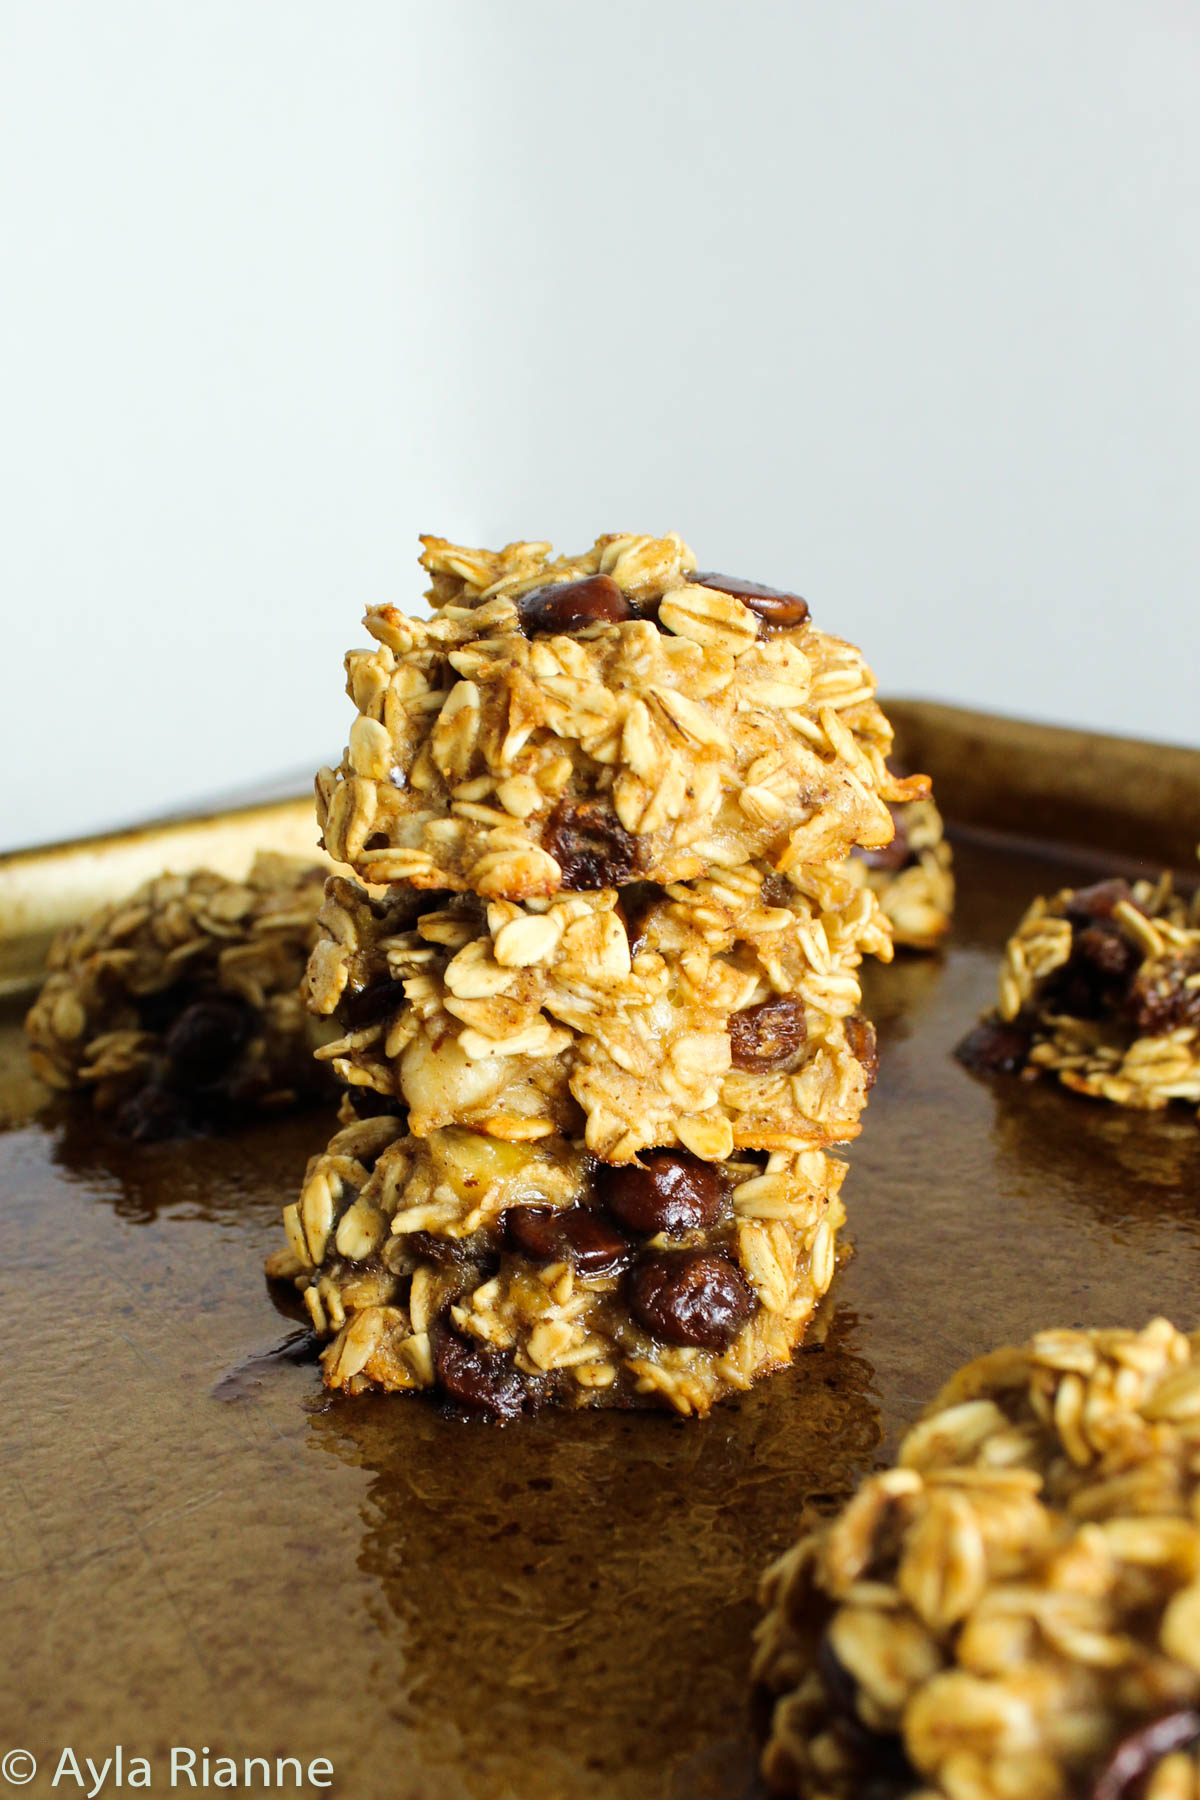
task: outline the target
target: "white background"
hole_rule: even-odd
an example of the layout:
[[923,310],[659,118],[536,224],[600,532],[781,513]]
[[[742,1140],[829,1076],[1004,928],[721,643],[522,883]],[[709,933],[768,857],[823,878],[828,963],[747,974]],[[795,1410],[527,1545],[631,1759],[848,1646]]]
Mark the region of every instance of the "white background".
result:
[[1200,538],[1200,6],[1193,0],[793,0],[598,0],[101,0],[0,5],[0,571],[4,657],[0,847],[101,827],[336,755],[350,722],[339,663],[367,601],[419,602],[418,530],[487,543],[533,535],[576,550],[602,530],[681,531],[706,565],[801,588],[820,622],[861,640],[886,689],[1173,740],[1196,741]]

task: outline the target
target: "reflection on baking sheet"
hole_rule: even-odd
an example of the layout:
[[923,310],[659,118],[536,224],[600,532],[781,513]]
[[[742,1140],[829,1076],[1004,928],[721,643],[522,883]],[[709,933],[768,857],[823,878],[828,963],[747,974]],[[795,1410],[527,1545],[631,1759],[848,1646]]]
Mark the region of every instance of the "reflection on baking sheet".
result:
[[[759,1571],[810,1506],[829,1512],[870,1467],[882,1433],[869,1364],[854,1348],[860,1335],[852,1314],[837,1314],[823,1346],[807,1345],[791,1370],[723,1408],[706,1429],[654,1415],[575,1414],[540,1417],[506,1429],[449,1425],[428,1405],[373,1396],[338,1403],[309,1420],[312,1446],[371,1474],[362,1509],[361,1571],[372,1578],[402,1639],[413,1720],[434,1756],[475,1772],[481,1794],[518,1791],[523,1798],[568,1791],[574,1771],[645,1780],[645,1792],[703,1795],[706,1769],[718,1772],[723,1796],[740,1792],[728,1779],[737,1766],[745,1783],[753,1764],[745,1685]],[[397,1405],[405,1407],[403,1457],[397,1454]]]

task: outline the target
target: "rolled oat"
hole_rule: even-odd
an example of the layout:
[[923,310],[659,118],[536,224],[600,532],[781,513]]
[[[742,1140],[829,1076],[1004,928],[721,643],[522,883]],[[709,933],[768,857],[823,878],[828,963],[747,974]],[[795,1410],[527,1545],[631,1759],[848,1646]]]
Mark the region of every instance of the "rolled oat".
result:
[[1200,1342],[1159,1319],[1142,1330],[1044,1330],[1023,1346],[982,1356],[957,1374],[901,1444],[896,1467],[870,1477],[836,1519],[814,1524],[765,1574],[753,1674],[774,1702],[762,1768],[772,1790],[818,1800],[849,1800],[865,1791],[951,1800],[1128,1800],[1135,1792],[1159,1800],[1196,1794],[1200,1755]]

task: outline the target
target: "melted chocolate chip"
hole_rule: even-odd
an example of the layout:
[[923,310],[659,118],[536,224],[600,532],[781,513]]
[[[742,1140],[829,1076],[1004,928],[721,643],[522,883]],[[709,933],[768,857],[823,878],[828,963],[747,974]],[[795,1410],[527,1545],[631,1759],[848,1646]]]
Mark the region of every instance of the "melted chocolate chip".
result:
[[360,1030],[376,1023],[399,1009],[405,1000],[403,981],[375,980],[353,993],[344,993],[335,1010],[337,1020],[348,1031]]
[[999,1020],[985,1019],[958,1044],[954,1053],[961,1064],[972,1072],[986,1075],[1017,1072],[1025,1066],[1032,1040],[1032,1033],[1028,1027],[1015,1021],[1007,1023]]
[[861,1015],[855,1014],[845,1019],[844,1028],[847,1041],[853,1055],[863,1067],[865,1075],[865,1084],[868,1092],[874,1087],[878,1075],[879,1061],[876,1032],[874,1026]]
[[730,594],[740,600],[769,626],[780,628],[799,626],[810,618],[810,610],[806,601],[798,595],[712,572],[695,572],[686,577],[690,583]]
[[646,929],[649,917],[655,906],[664,899],[664,889],[656,884],[647,882],[634,882],[623,888],[616,905],[625,925],[631,957],[635,957],[646,947]]
[[630,1272],[626,1294],[632,1316],[654,1337],[666,1343],[715,1349],[725,1349],[754,1311],[755,1299],[739,1270],[723,1255],[699,1249],[663,1253],[646,1258]]
[[600,574],[581,580],[549,585],[530,591],[517,600],[517,608],[523,629],[530,635],[549,633],[569,633],[593,624],[620,622],[634,617],[634,608],[612,577]]
[[869,868],[890,872],[896,872],[904,868],[912,858],[906,823],[899,807],[888,807],[896,829],[891,844],[873,849],[858,848],[852,853]]
[[1200,1712],[1190,1708],[1183,1708],[1154,1719],[1120,1740],[1096,1776],[1091,1792],[1091,1800],[1130,1800],[1153,1769],[1170,1753],[1193,1746],[1200,1738]]
[[597,1196],[622,1225],[635,1232],[652,1236],[662,1231],[671,1235],[713,1226],[721,1214],[725,1187],[715,1167],[685,1152],[657,1149],[642,1152],[640,1162],[617,1166],[598,1163],[593,1179]]
[[806,1024],[803,1002],[793,997],[781,996],[753,1006],[731,1016],[729,1023],[732,1066],[741,1071],[764,1073],[792,1067],[806,1040]]
[[511,1248],[535,1262],[544,1263],[570,1260],[584,1277],[598,1277],[614,1273],[630,1261],[633,1253],[628,1241],[601,1215],[585,1207],[562,1209],[538,1205],[513,1207],[503,1217],[506,1239]]
[[521,1377],[506,1358],[492,1350],[448,1332],[440,1339],[435,1358],[437,1380],[448,1399],[469,1411],[504,1420],[513,1418],[524,1408],[527,1396]]
[[623,828],[614,815],[598,804],[587,802],[575,803],[562,801],[555,807],[546,824],[542,845],[558,863],[562,871],[562,888],[567,891],[583,891],[619,886],[629,881],[635,871],[638,853],[638,840]]
[[163,1046],[172,1084],[180,1087],[209,1085],[227,1072],[253,1034],[256,1016],[248,1005],[234,996],[216,995],[194,1002],[180,1013],[166,1034]]

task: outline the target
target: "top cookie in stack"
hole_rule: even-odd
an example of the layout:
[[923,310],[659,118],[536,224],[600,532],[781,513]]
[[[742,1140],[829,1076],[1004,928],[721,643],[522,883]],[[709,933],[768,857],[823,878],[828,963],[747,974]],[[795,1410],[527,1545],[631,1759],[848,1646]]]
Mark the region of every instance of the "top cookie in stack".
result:
[[833,1272],[843,1170],[827,1150],[853,1136],[875,1071],[874,1032],[857,1014],[862,954],[891,955],[890,930],[874,893],[847,878],[842,860],[852,847],[885,845],[894,829],[888,805],[924,795],[924,778],[896,779],[885,766],[891,735],[858,650],[817,630],[801,597],[698,571],[682,540],[607,536],[581,557],[552,560],[547,544],[515,544],[496,554],[424,539],[434,617],[421,621],[380,606],[366,616],[379,648],[346,658],[356,716],[343,766],[317,778],[325,847],[373,888],[331,881],[307,978],[310,1004],[342,1030],[322,1051],[346,1088],[341,1131],[311,1166],[271,1273],[296,1279],[325,1349],[325,1377],[332,1387],[436,1388],[463,1408],[506,1416],[532,1403],[629,1405],[652,1398],[692,1414],[788,1360]]
[[924,797],[924,778],[898,779],[884,766],[891,730],[874,700],[874,679],[856,648],[817,629],[802,598],[696,569],[694,555],[678,537],[603,536],[584,556],[552,560],[548,544],[512,544],[499,553],[465,549],[428,537],[421,563],[433,574],[431,620],[412,619],[387,606],[370,608],[364,622],[380,647],[347,657],[348,690],[358,712],[342,767],[318,778],[318,807],[327,849],[367,880],[522,900],[559,891],[618,887],[637,879],[669,884],[763,857],[779,871],[890,843],[894,828],[886,804]]

